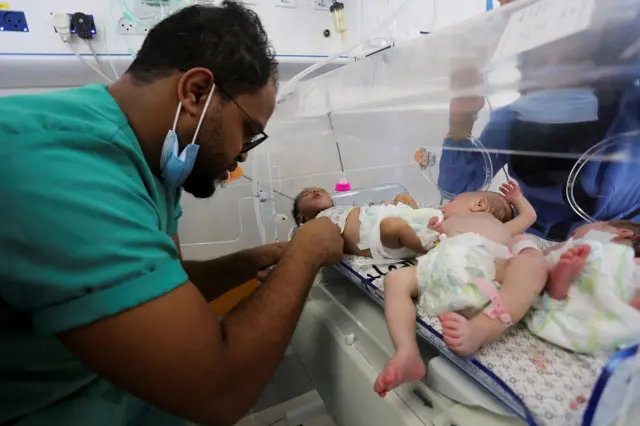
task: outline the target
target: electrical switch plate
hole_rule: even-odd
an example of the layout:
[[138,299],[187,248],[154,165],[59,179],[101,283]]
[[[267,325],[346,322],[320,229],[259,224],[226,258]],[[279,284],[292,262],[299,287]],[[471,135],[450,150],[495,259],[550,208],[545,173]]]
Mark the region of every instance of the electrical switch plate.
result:
[[297,8],[298,6],[298,0],[276,0],[276,6],[281,7],[293,8]]
[[[90,21],[90,31],[94,36],[97,32],[93,15],[87,14],[86,15]],[[70,34],[76,34],[77,32],[76,28],[74,27],[73,23],[70,23],[69,30]],[[67,13],[67,16],[68,14],[70,21],[74,13]],[[57,31],[54,26],[54,30],[57,34]]]
[[117,31],[119,35],[146,35],[149,31],[150,28],[140,23],[132,22],[123,17],[118,21]]
[[328,11],[330,10],[331,2],[330,0],[313,0],[314,4],[314,9],[317,10]]
[[[97,33],[94,19],[93,15],[87,14],[85,14],[90,21],[90,32],[95,35]],[[70,33],[72,34],[76,34],[77,32],[76,28],[75,28],[73,23],[71,23],[70,26]],[[68,16],[69,15],[70,19],[72,18],[73,14],[69,12]]]
[[13,32],[28,32],[29,30],[27,23],[26,17],[24,12],[20,11],[6,11],[2,10],[4,11],[0,11],[0,31]]

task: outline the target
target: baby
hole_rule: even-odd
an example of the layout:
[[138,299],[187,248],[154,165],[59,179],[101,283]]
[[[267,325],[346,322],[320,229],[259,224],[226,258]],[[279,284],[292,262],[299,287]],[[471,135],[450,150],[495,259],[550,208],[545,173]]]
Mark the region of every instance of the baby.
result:
[[441,233],[439,245],[418,259],[418,266],[398,269],[387,275],[384,282],[385,302],[385,314],[390,335],[396,351],[394,356],[387,364],[375,383],[374,390],[381,396],[403,383],[421,378],[427,372],[417,346],[415,331],[415,311],[412,298],[419,298],[419,304],[428,315],[439,315],[444,340],[453,351],[461,355],[469,355],[486,343],[500,336],[506,328],[523,317],[545,285],[548,273],[543,256],[532,238],[520,235],[536,221],[535,211],[514,182],[509,182],[500,188],[506,200],[516,208],[518,216],[504,223],[494,216],[476,208],[475,193],[461,194],[444,207],[444,221],[433,228]]
[[345,242],[345,253],[377,259],[400,259],[413,257],[425,253],[437,243],[439,233],[435,228],[440,221],[462,209],[474,212],[483,212],[503,222],[513,218],[513,209],[504,196],[493,192],[471,192],[460,195],[457,200],[444,206],[441,210],[428,208],[419,209],[414,199],[407,194],[399,195],[391,204],[358,207],[350,206],[340,206],[334,207],[333,202],[327,191],[317,187],[303,189],[294,202],[293,215],[298,226],[316,217],[328,217],[340,228]]
[[640,311],[640,234],[640,223],[628,221],[612,221],[587,224],[576,229],[570,240],[550,248],[545,256],[551,268],[545,292],[525,319],[526,325],[533,334],[562,347],[579,352],[590,353],[602,350],[608,351],[640,341]]

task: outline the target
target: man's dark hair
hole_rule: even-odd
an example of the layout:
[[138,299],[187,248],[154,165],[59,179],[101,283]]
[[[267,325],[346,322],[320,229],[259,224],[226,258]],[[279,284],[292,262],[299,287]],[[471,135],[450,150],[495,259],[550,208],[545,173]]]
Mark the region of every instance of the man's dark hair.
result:
[[210,70],[215,78],[215,83],[231,96],[246,93],[255,93],[262,89],[272,79],[277,83],[277,63],[274,52],[261,22],[256,13],[233,1],[226,0],[219,6],[196,5],[184,8],[155,25],[148,33],[141,48],[127,72],[140,84],[151,83],[158,79],[170,76],[174,72],[184,72],[196,67],[202,67]]

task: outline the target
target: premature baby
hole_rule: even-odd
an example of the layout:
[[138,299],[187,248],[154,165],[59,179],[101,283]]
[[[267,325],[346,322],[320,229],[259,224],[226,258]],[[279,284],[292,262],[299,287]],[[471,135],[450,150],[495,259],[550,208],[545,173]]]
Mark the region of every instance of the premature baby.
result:
[[437,224],[465,206],[466,211],[483,212],[503,222],[510,220],[514,215],[512,207],[503,195],[492,192],[471,192],[460,195],[455,202],[450,203],[441,209],[419,208],[413,198],[405,194],[399,196],[391,203],[361,207],[347,206],[334,207],[333,202],[327,191],[321,188],[314,187],[303,190],[294,201],[293,215],[298,226],[316,217],[329,217],[340,229],[345,242],[345,253],[377,259],[400,259],[414,257],[425,253],[438,242]]
[[412,298],[419,298],[419,304],[428,315],[439,315],[443,328],[443,339],[452,350],[461,355],[469,355],[486,343],[498,337],[514,322],[522,318],[544,286],[548,275],[543,256],[532,238],[520,235],[536,221],[536,212],[513,181],[500,187],[505,199],[516,209],[518,216],[504,223],[494,216],[476,208],[475,193],[461,194],[444,207],[444,221],[432,227],[440,233],[439,244],[425,255],[418,258],[418,266],[398,269],[387,275],[384,282],[385,302],[385,314],[391,338],[396,352],[376,381],[374,389],[381,396],[402,383],[419,379],[425,374],[426,370],[418,349],[415,332],[415,311]]
[[545,257],[551,270],[545,292],[525,319],[526,325],[533,334],[567,349],[587,353],[602,351],[611,351],[640,341],[640,271],[640,223],[628,221],[592,222],[577,228],[569,241],[550,248]]

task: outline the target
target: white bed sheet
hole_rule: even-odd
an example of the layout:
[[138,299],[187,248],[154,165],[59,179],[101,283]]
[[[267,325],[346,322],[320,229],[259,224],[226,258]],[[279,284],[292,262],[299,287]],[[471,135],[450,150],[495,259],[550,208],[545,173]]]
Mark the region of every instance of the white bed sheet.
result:
[[[581,424],[593,387],[607,361],[607,356],[590,356],[571,352],[544,341],[531,334],[523,324],[518,324],[507,331],[502,337],[486,346],[472,357],[459,358],[449,350],[441,339],[441,326],[437,318],[426,315],[417,307],[419,320],[417,333],[437,347],[439,351],[530,424],[546,425],[577,425]],[[394,269],[414,264],[415,260],[379,265],[372,264],[371,259],[346,255],[338,269],[383,304],[383,276]],[[372,283],[367,285],[364,281]]]

